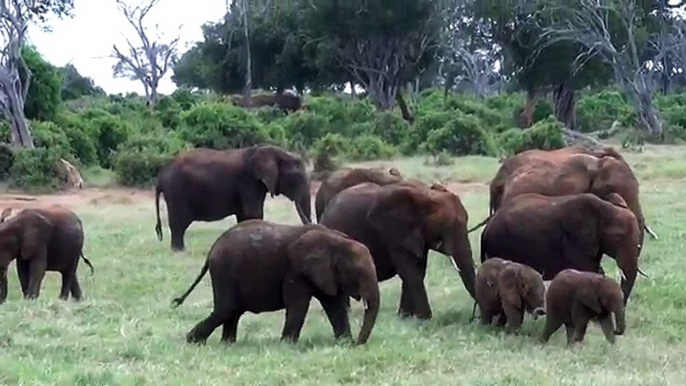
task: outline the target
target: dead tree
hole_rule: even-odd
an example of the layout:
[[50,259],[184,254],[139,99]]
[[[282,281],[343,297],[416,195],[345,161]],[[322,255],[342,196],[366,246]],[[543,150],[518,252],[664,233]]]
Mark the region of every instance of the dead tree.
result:
[[178,61],[178,48],[179,36],[167,43],[150,40],[148,29],[144,25],[144,20],[154,6],[158,4],[160,0],[149,0],[141,5],[133,6],[127,5],[124,0],[115,0],[120,11],[135,31],[140,41],[140,45],[135,45],[127,38],[127,50],[123,51],[113,44],[113,58],[118,59],[113,68],[115,76],[121,76],[140,81],[144,87],[147,102],[151,108],[156,105],[158,98],[158,87],[160,81],[171,67]]
[[[537,50],[539,52],[552,45],[563,41],[575,43],[585,48],[575,59],[572,65],[572,72],[577,73],[592,57],[598,57],[612,67],[615,80],[633,105],[639,127],[647,137],[656,139],[661,138],[663,130],[662,120],[652,101],[652,94],[656,87],[655,74],[640,58],[636,42],[636,5],[634,0],[579,0],[574,7],[561,8],[559,13],[553,12],[558,15],[550,26],[543,26]],[[609,20],[616,20],[622,33],[626,38],[626,42],[620,46],[613,41]]]

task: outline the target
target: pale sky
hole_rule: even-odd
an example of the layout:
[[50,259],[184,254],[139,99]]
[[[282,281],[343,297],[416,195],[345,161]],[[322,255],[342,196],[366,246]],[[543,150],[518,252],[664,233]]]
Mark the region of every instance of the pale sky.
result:
[[[57,66],[63,66],[70,62],[77,68],[80,74],[90,77],[108,93],[117,93],[136,92],[144,96],[142,84],[125,78],[113,78],[112,67],[116,61],[107,57],[112,53],[112,44],[117,44],[121,51],[126,49],[126,36],[136,45],[140,45],[134,30],[119,13],[114,0],[75,0],[74,18],[56,19],[51,22],[52,32],[45,33],[31,25],[29,29],[29,40],[48,61]],[[160,0],[159,4],[146,16],[147,28],[154,28],[155,24],[159,24],[159,30],[165,37],[165,41],[169,41],[180,34],[180,53],[184,52],[193,42],[202,40],[201,25],[210,21],[215,22],[221,20],[226,11],[226,0]],[[160,84],[159,92],[165,94],[173,92],[176,87],[171,80],[171,69]],[[142,0],[129,0],[129,4],[136,4]]]

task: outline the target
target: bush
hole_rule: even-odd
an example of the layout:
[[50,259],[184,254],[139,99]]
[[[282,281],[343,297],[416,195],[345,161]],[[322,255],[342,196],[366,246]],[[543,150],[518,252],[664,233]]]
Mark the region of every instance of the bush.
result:
[[0,181],[5,181],[10,177],[11,173],[11,169],[15,162],[15,156],[14,152],[10,146],[1,142],[0,147]]
[[203,103],[182,114],[183,126],[180,131],[182,138],[196,147],[206,147],[214,149],[222,149],[248,147],[261,143],[273,143],[269,134],[255,116],[246,110],[228,104],[216,103]]
[[495,156],[498,152],[493,138],[490,133],[483,129],[479,124],[479,120],[475,116],[459,113],[443,127],[430,133],[424,146],[425,150],[433,154],[437,154],[444,150],[453,155],[482,155]]
[[373,131],[367,134],[373,134],[385,141],[387,143],[396,146],[406,142],[409,135],[409,125],[402,117],[390,112],[382,112],[375,116],[373,124]]
[[290,141],[298,142],[308,148],[312,146],[317,139],[322,138],[325,134],[329,132],[327,120],[324,116],[317,115],[311,112],[297,112],[288,116],[284,122],[284,128],[287,136]]
[[108,112],[101,109],[91,109],[80,115],[80,120],[82,121],[79,125],[81,129],[90,135],[94,140],[99,162],[103,168],[110,168],[112,165],[112,154],[121,143],[125,142],[132,133],[134,131],[125,120]]
[[396,149],[377,136],[367,134],[354,137],[350,141],[350,147],[348,154],[349,159],[357,161],[361,161],[391,158],[397,154]]
[[313,171],[316,173],[332,171],[336,169],[340,166],[340,162],[339,157],[348,153],[349,149],[349,141],[340,134],[330,133],[315,142],[314,147],[314,166]]
[[620,93],[616,91],[605,90],[595,94],[584,96],[576,103],[578,130],[584,132],[589,132],[609,129],[615,120],[622,121],[631,115],[632,111],[631,107]]
[[177,135],[171,134],[166,135],[160,133],[152,134],[138,135],[131,138],[120,146],[114,156],[114,169],[118,182],[124,185],[142,187],[152,183],[166,163],[170,161],[173,157],[182,151],[190,148],[190,145]]
[[516,128],[511,129],[501,134],[500,139],[500,145],[507,155],[513,155],[527,150],[534,149],[550,150],[560,148],[566,145],[562,131],[563,125],[554,116],[549,117],[535,124],[530,128],[524,130]]
[[35,121],[30,123],[30,127],[33,138],[34,144],[37,148],[48,148],[63,158],[70,154],[73,154],[69,139],[63,129],[54,123],[52,122],[41,122]]
[[444,111],[436,111],[420,117],[416,121],[408,136],[408,141],[405,147],[409,149],[418,149],[427,139],[430,133],[440,129],[446,125],[453,117],[453,113]]
[[60,184],[59,179],[58,169],[57,169],[60,156],[56,150],[44,148],[36,148],[34,149],[22,149],[17,152],[14,164],[11,169],[10,185],[19,188],[27,190],[54,190],[58,189]]

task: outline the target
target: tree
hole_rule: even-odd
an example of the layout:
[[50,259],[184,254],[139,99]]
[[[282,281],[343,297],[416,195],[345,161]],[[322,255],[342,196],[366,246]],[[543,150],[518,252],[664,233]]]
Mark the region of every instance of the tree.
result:
[[580,0],[574,8],[564,6],[554,9],[552,23],[542,28],[539,49],[544,49],[549,46],[561,42],[568,42],[580,45],[585,48],[574,60],[572,64],[573,72],[579,72],[590,59],[599,58],[612,69],[615,81],[622,89],[634,106],[637,124],[647,137],[658,140],[662,135],[663,129],[661,119],[652,102],[653,93],[656,88],[656,74],[647,63],[649,58],[653,62],[660,62],[661,55],[647,57],[640,47],[650,47],[650,39],[642,42],[638,32],[641,19],[641,10],[634,0]]
[[26,118],[34,120],[47,121],[52,120],[57,113],[61,100],[60,92],[62,87],[62,80],[57,68],[48,62],[32,47],[25,46],[22,50],[22,55],[31,74],[31,80],[27,95],[25,102],[25,112]]
[[64,67],[59,69],[62,79],[61,99],[65,101],[68,100],[76,99],[82,96],[95,95],[106,95],[103,89],[95,85],[93,79],[82,76],[72,64],[68,64]]
[[135,45],[127,38],[128,52],[123,52],[117,46],[113,44],[113,56],[117,61],[113,68],[115,76],[125,77],[139,81],[143,84],[147,101],[150,107],[154,107],[158,99],[158,88],[160,80],[165,76],[170,67],[174,66],[178,59],[177,45],[179,41],[178,37],[167,43],[159,41],[151,41],[148,30],[144,25],[144,19],[160,0],[149,0],[141,5],[135,6],[126,5],[125,0],[115,0],[120,11],[136,32],[140,41],[140,45]]
[[44,29],[48,29],[46,22],[48,15],[52,14],[59,17],[70,16],[73,9],[73,0],[0,0],[0,35],[2,35],[3,45],[0,55],[0,113],[10,124],[12,141],[14,145],[30,148],[34,146],[29,126],[25,115],[25,103],[31,82],[31,73],[22,55],[22,50],[25,43],[27,30],[29,23],[35,23]]

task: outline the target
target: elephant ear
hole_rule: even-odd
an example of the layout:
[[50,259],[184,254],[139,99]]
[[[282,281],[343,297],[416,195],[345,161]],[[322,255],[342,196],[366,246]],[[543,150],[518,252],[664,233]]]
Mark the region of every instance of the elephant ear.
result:
[[0,215],[0,222],[5,222],[11,215],[13,210],[12,207],[7,207],[9,208],[5,208]]
[[522,297],[520,293],[520,285],[521,279],[519,273],[515,268],[508,264],[501,272],[498,279],[498,290],[500,297],[502,303],[512,305],[518,309],[522,309]]
[[264,148],[261,148],[256,150],[249,160],[249,164],[252,169],[255,176],[258,179],[264,184],[272,196],[279,194],[277,190],[278,173],[279,175],[278,161],[275,155],[271,152]]
[[577,290],[577,301],[586,306],[598,314],[602,312],[601,305],[599,301],[597,292],[595,288],[597,284],[594,280],[593,282],[581,283]]
[[319,289],[329,296],[335,296],[337,293],[337,283],[334,264],[329,246],[329,237],[324,231],[318,230],[310,230],[302,235],[295,241],[289,245],[287,251],[290,262],[296,271],[310,280]]
[[[32,212],[26,214],[20,224],[19,236],[21,245],[21,259],[31,259],[42,252],[47,250],[47,245],[53,232],[53,225],[51,221],[44,216],[36,212]],[[16,220],[22,220],[18,216]]]
[[383,188],[370,208],[367,213],[367,219],[372,227],[380,236],[387,246],[399,247],[418,258],[423,258],[425,242],[421,227],[423,218],[426,214],[426,209],[430,199],[416,188],[403,186],[399,187],[391,185]]

